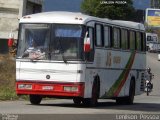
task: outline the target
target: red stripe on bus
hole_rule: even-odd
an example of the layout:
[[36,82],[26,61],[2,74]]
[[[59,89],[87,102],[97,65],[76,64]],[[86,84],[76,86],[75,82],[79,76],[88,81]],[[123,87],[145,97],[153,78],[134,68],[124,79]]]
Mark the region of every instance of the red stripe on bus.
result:
[[124,85],[124,84],[126,81],[129,74],[131,68],[133,64],[135,56],[135,52],[134,55],[133,55],[130,63],[129,66],[126,71],[125,74],[124,78],[120,84],[118,88],[114,94],[115,97],[116,95],[116,98],[119,94],[121,90]]

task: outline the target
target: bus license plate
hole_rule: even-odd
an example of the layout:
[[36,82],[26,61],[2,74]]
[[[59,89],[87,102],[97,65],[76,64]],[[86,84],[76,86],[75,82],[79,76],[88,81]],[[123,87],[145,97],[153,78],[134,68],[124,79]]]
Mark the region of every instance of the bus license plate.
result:
[[45,90],[53,90],[53,86],[43,86],[42,89]]

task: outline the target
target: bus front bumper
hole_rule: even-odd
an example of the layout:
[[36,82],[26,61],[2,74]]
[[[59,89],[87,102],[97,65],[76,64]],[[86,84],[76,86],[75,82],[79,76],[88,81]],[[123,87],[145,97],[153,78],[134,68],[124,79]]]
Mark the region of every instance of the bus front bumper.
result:
[[31,95],[29,94],[36,95],[48,96],[63,97],[84,97],[84,83],[76,83],[78,82],[74,83],[49,83],[33,82],[20,81],[16,82],[16,91],[17,95]]

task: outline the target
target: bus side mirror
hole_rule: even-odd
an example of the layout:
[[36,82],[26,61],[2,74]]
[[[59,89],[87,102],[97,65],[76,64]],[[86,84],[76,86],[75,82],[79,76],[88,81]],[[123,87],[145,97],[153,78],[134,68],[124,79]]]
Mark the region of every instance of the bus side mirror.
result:
[[91,50],[90,38],[87,37],[84,41],[84,51],[85,53],[89,53]]

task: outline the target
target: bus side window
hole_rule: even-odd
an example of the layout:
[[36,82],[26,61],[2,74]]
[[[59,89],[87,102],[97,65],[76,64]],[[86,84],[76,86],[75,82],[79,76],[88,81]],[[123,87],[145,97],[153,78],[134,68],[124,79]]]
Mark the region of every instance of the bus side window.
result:
[[121,32],[121,45],[122,49],[126,50],[127,48],[128,50],[128,31],[124,29],[122,29]]
[[103,42],[102,31],[102,25],[98,24],[94,25],[96,26],[96,46],[101,47],[103,46]]
[[131,50],[135,50],[136,49],[136,45],[135,32],[134,31],[130,31],[129,35],[130,37],[129,36],[130,44],[130,48]]
[[104,43],[105,47],[110,47],[111,45],[111,27],[107,26],[105,26],[104,29]]
[[157,42],[158,40],[156,36],[153,36],[153,42]]
[[92,50],[94,46],[93,47],[94,43],[93,45],[94,41],[94,32],[93,28],[89,27],[88,27],[87,31],[88,29],[88,36],[86,36],[90,38],[90,44],[91,50]]
[[151,36],[147,36],[147,41],[151,41]]
[[142,51],[146,51],[146,46],[145,33],[141,32],[140,34],[142,43],[141,41],[141,43]]
[[120,29],[118,28],[113,28],[113,47],[116,48],[120,48]]
[[87,61],[91,61],[90,62],[94,61],[94,29],[92,27],[88,27],[87,29],[88,33],[88,36],[86,36],[90,38],[90,45],[91,51],[87,54],[86,58],[87,56]]
[[136,32],[136,42],[137,50],[140,51],[142,50],[141,46],[142,48],[141,44],[142,46],[141,41],[141,37],[140,32]]

